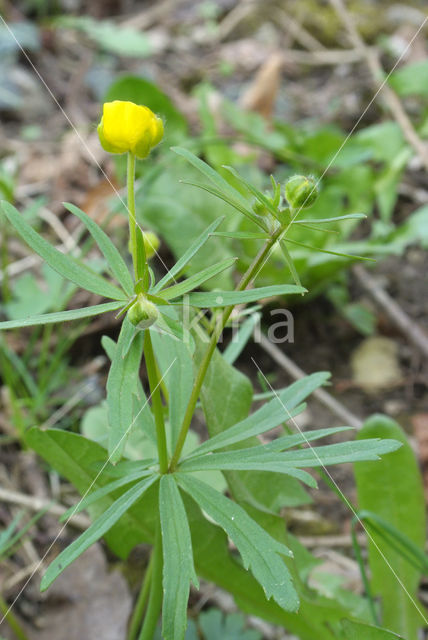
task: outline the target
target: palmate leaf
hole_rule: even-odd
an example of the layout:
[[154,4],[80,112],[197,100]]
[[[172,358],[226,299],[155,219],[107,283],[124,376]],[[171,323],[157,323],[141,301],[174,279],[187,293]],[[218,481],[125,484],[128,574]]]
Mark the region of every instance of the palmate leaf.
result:
[[274,285],[241,291],[222,291],[200,292],[189,293],[188,304],[201,308],[215,308],[258,301],[264,298],[294,294],[303,294],[308,291],[304,288],[297,285]]
[[151,475],[150,477],[145,478],[120,496],[90,527],[62,552],[57,557],[49,566],[41,581],[40,589],[44,592],[52,583],[64,570],[68,566],[95,542],[101,538],[144,493],[158,478],[158,475]]
[[298,414],[300,410],[293,412],[304,399],[330,378],[330,372],[319,372],[305,377],[279,392],[276,397],[248,417],[218,434],[202,444],[192,452],[192,457],[232,445],[253,436],[259,435],[285,422],[292,416]]
[[102,296],[116,300],[126,300],[126,295],[123,291],[68,255],[62,253],[55,248],[34,230],[23,218],[16,208],[7,202],[2,201],[1,206],[6,216],[15,229],[23,239],[45,262],[62,276],[87,290]]
[[195,241],[179,259],[168,272],[168,273],[159,280],[153,288],[153,293],[156,293],[166,286],[173,279],[182,272],[182,271],[202,246],[206,243],[210,236],[214,234],[215,231],[224,219],[224,216],[214,221]]
[[232,257],[221,261],[218,263],[209,267],[179,283],[157,292],[158,296],[163,298],[165,300],[171,300],[181,296],[201,285],[208,280],[230,267],[236,262],[237,258]]
[[163,593],[162,636],[165,640],[183,640],[187,625],[187,606],[191,580],[196,587],[200,586],[194,569],[191,536],[185,508],[174,475],[166,474],[161,477],[159,492],[159,509],[162,534],[163,556]]
[[31,316],[17,320],[0,322],[0,330],[12,329],[21,327],[32,326],[64,322],[96,316],[118,309],[123,306],[124,302],[117,301],[83,308]]
[[94,239],[105,258],[110,269],[126,293],[131,297],[134,292],[133,281],[126,264],[124,260],[119,252],[106,233],[102,230],[100,226],[78,207],[70,203],[63,203],[64,207],[82,221]]
[[288,611],[294,611],[298,610],[299,600],[293,585],[289,570],[281,558],[281,555],[292,557],[291,551],[285,546],[273,538],[250,517],[243,508],[192,475],[177,473],[176,477],[179,484],[191,497],[207,515],[220,525],[234,543],[240,553],[245,568],[249,568],[262,587],[268,599],[272,597],[282,608]]

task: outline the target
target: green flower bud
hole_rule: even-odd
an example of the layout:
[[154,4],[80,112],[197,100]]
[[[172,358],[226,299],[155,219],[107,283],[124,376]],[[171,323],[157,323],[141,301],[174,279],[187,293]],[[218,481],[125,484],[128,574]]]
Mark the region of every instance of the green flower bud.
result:
[[160,245],[160,241],[158,236],[153,232],[149,231],[145,231],[143,235],[144,242],[144,246],[147,260],[151,259],[157,251]]
[[141,329],[145,329],[149,327],[157,321],[159,314],[157,307],[150,301],[146,298],[144,294],[139,294],[136,300],[128,311],[128,317],[131,323],[135,326],[137,326]]
[[253,210],[257,215],[262,216],[266,215],[268,212],[267,208],[261,203],[257,201],[252,205]]
[[309,207],[314,203],[318,196],[318,189],[316,181],[312,178],[310,178],[300,175],[295,175],[288,180],[285,186],[285,194],[290,206],[294,209],[305,208]]

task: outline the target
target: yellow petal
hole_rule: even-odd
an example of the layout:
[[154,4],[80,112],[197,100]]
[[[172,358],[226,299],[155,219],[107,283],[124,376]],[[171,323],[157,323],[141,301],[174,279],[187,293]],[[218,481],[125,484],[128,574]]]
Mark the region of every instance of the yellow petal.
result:
[[102,118],[98,128],[99,137],[103,148],[112,153],[124,153],[130,151],[139,157],[146,157],[150,151],[161,139],[163,135],[163,122],[149,108],[126,101],[115,101],[104,104]]

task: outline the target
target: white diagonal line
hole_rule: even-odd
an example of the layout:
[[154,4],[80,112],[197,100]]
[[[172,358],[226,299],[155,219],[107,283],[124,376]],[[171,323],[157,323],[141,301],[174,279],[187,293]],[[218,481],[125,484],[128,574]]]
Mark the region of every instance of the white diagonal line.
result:
[[[405,48],[397,59],[395,63],[382,82],[370,101],[367,105],[338,149],[322,173],[320,177],[315,183],[313,187],[303,203],[291,219],[278,241],[283,238],[293,223],[304,207],[306,201],[310,198],[312,194],[318,187],[320,183],[350,138],[369,109],[376,99],[379,94],[387,83],[391,75],[404,57],[414,41],[424,27],[428,20],[428,16],[427,15]],[[252,280],[254,280],[260,272],[269,258],[274,247],[272,247]]]
[[100,470],[93,480],[84,494],[74,508],[56,536],[36,566],[3,616],[0,621],[0,625],[5,621],[9,613],[29,583],[40,568],[52,548],[68,524],[70,520],[76,512],[80,504],[86,497],[110,461],[111,457],[118,448],[123,440],[128,434],[130,430],[141,413],[147,405],[153,394],[158,388],[177,359],[178,358],[174,358],[152,392],[138,412],[131,423],[122,436],[110,454]]
[[[126,203],[99,163],[91,150],[64,109],[58,101],[54,94],[28,55],[3,17],[0,14],[0,19],[7,30],[16,43],[25,58],[45,88],[68,123],[75,133],[83,147],[91,159],[100,171],[126,210],[129,216],[131,217],[131,213]],[[148,237],[144,236],[148,242],[168,274],[170,271],[155,248]],[[135,220],[138,227],[139,223]],[[173,277],[174,282],[176,282],[175,278]]]
[[362,527],[368,537],[392,573],[407,596],[426,624],[428,625],[428,620],[415,600],[409,592],[372,536],[367,529],[352,505],[339,487],[337,483],[321,460],[318,454],[306,437],[304,432],[300,428],[296,421],[290,413],[288,409],[285,405],[268,380],[253,357],[250,358],[264,379],[265,383],[267,384],[286,412],[290,421],[304,439],[306,443],[318,461],[320,466],[328,476],[331,481],[334,485],[345,503],[349,508],[355,518]]

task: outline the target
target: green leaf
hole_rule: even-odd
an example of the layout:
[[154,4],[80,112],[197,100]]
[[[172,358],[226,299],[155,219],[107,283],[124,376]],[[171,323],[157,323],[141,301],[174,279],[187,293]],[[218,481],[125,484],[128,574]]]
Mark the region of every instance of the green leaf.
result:
[[396,450],[401,444],[394,440],[365,440],[353,442],[347,442],[286,452],[278,452],[273,448],[269,449],[269,445],[263,445],[230,451],[222,453],[211,453],[186,460],[180,465],[180,471],[187,472],[206,470],[249,470],[281,473],[295,477],[311,486],[316,486],[315,480],[309,474],[300,470],[301,467],[316,467],[365,460],[372,460],[379,459],[379,455]]
[[179,147],[173,147],[172,150],[177,154],[183,157],[211,181],[221,191],[228,195],[233,200],[239,203],[244,208],[250,207],[246,199],[242,196],[240,192],[235,189],[216,171],[209,165],[185,148]]
[[[373,512],[406,536],[423,552],[425,545],[425,511],[422,479],[413,451],[401,427],[394,421],[381,415],[377,415],[367,420],[357,438],[392,438],[404,444],[401,448],[375,464],[371,463],[359,463],[355,465],[355,473],[359,505],[361,509]],[[369,561],[372,578],[372,588],[375,595],[379,595],[382,602],[383,624],[394,632],[401,634],[408,640],[416,640],[422,619],[417,607],[422,609],[417,600],[417,594],[420,577],[420,570],[414,568],[402,555],[386,543],[382,535],[370,529],[371,535],[369,542]]]
[[[298,614],[285,611],[274,601],[266,599],[262,588],[251,573],[245,570],[242,565],[229,548],[227,537],[221,528],[204,518],[198,506],[186,494],[185,504],[192,535],[195,563],[198,574],[205,579],[213,582],[233,595],[238,607],[244,612],[264,619],[273,624],[280,625],[303,640],[337,640],[329,625],[350,614],[340,605],[326,598],[321,598],[311,591],[309,596],[305,589],[301,594],[301,603]],[[281,519],[281,527],[283,532],[284,525]]]
[[[110,482],[109,468],[119,471],[118,467],[130,463],[120,463],[114,467],[106,462],[106,450],[96,443],[78,434],[58,429],[48,429],[43,431],[38,428],[33,428],[25,433],[25,442],[58,472],[76,487],[81,495],[85,495],[90,486],[95,490]],[[123,515],[121,519],[105,536],[106,541],[111,549],[122,558],[125,558],[136,545],[142,542],[153,543],[155,524],[158,518],[157,511],[157,491],[150,491],[145,498],[147,507],[143,514],[137,505]],[[106,509],[110,507],[123,492],[120,489],[113,494],[109,494],[88,508],[92,519],[99,517]]]
[[427,574],[428,572],[428,555],[425,553],[398,529],[373,512],[361,509],[358,513],[358,518],[368,525],[369,529],[373,529],[382,537],[385,542],[402,554],[402,556],[408,559],[409,563]]
[[186,473],[200,471],[218,470],[247,471],[274,472],[287,475],[297,479],[311,487],[316,488],[317,484],[314,478],[308,473],[291,465],[287,465],[282,463],[278,456],[276,460],[272,460],[272,456],[265,455],[261,452],[255,453],[251,456],[246,456],[247,452],[252,452],[256,447],[250,447],[246,449],[230,451],[226,453],[209,454],[204,456],[196,457],[183,462],[179,467],[179,471]]
[[235,189],[216,171],[206,163],[186,149],[178,147],[172,147],[173,151],[184,158],[196,168],[216,186],[213,188],[207,185],[184,181],[186,183],[201,188],[215,195],[235,208],[258,225],[261,226],[259,219],[253,213],[249,204],[239,191]]
[[153,288],[153,292],[156,293],[164,287],[182,271],[198,251],[206,242],[216,229],[223,221],[225,217],[220,217],[210,225],[205,230],[191,245],[183,255],[182,255],[168,272]]
[[131,473],[130,472],[107,484],[100,488],[93,491],[80,500],[77,504],[72,506],[60,516],[60,522],[66,521],[71,517],[80,512],[86,509],[91,505],[111,493],[115,490],[130,483],[140,479],[146,476],[153,475],[153,471],[144,469],[144,464],[139,464],[139,468]]
[[394,90],[401,96],[406,97],[411,95],[428,96],[428,64],[427,60],[422,60],[407,65],[401,68],[396,70],[389,76],[388,81]]
[[233,614],[225,615],[218,609],[212,608],[200,614],[198,620],[205,640],[262,640],[261,634],[257,631],[253,629],[247,629],[245,623],[245,618],[240,614]]
[[264,205],[269,212],[276,218],[278,217],[278,210],[272,203],[263,193],[253,186],[250,182],[245,179],[233,168],[229,166],[224,165],[223,167],[228,171],[242,184],[253,194],[260,203]]
[[125,294],[120,289],[68,255],[62,253],[51,245],[35,231],[32,228],[23,218],[16,208],[7,202],[2,201],[1,205],[5,214],[9,221],[27,244],[55,270],[61,275],[81,287],[87,290],[108,298],[112,298],[116,300],[122,300],[126,299]]
[[289,242],[292,244],[303,247],[310,250],[340,257],[348,258],[356,260],[359,260],[375,262],[374,258],[368,258],[363,256],[359,256],[328,250],[324,248],[319,247],[315,247],[293,240],[289,238],[285,238],[284,242]]
[[81,31],[101,48],[116,55],[142,58],[151,55],[153,51],[153,46],[147,34],[142,31],[129,27],[120,26],[117,21],[95,18],[88,16],[61,16],[55,20],[56,24],[62,27],[76,29]]
[[166,300],[170,300],[182,296],[205,282],[216,275],[229,268],[236,262],[236,258],[227,258],[216,264],[206,268],[199,273],[192,276],[184,281],[157,292],[159,296]]
[[[251,406],[252,396],[252,385],[242,374],[226,362],[219,352],[215,352],[202,389],[201,398],[209,435],[216,438],[223,431],[241,422],[247,418]],[[267,475],[262,472],[246,471],[225,471],[225,476],[234,499],[246,507],[250,504],[261,510],[276,514],[281,507],[308,503],[312,500],[305,491],[301,483],[294,478],[281,474]],[[241,448],[259,445],[259,440],[253,436],[228,446]],[[259,417],[269,419],[269,410],[265,410],[267,414],[256,416],[254,423],[247,424],[249,427],[256,424]],[[282,421],[284,419],[284,410],[281,406]],[[276,489],[274,494],[271,489],[272,483]],[[280,424],[281,418],[275,424]],[[287,402],[292,400],[292,395]]]
[[17,320],[0,322],[0,330],[4,330],[22,327],[67,322],[73,320],[80,319],[88,317],[97,316],[110,311],[116,310],[123,306],[124,302],[114,302],[97,305],[79,309],[74,309],[60,312],[56,312],[28,317]]
[[286,463],[295,465],[301,467],[317,467],[321,465],[327,465],[338,464],[363,460],[379,460],[380,455],[386,454],[395,451],[401,446],[398,441],[390,439],[372,439],[368,440],[359,440],[303,449],[277,454],[271,453],[273,461],[276,455]]
[[169,444],[172,452],[174,449],[184,416],[193,386],[194,378],[193,362],[188,345],[167,335],[161,335],[152,331],[152,338],[156,359],[162,376],[168,392],[168,405],[170,433]]
[[[135,422],[133,396],[139,394],[139,370],[143,346],[143,332],[135,332],[135,328],[126,318],[123,322],[107,380],[107,393],[108,413],[110,430],[109,435],[109,453],[111,462],[115,464],[120,458],[126,443],[126,437]],[[144,398],[140,398],[142,408],[147,402]]]
[[261,228],[265,231],[266,230],[264,224],[252,213],[248,209],[241,206],[239,202],[235,201],[226,195],[225,193],[218,189],[209,185],[197,182],[186,180],[182,180],[182,183],[187,185],[194,186],[209,193],[222,200],[229,205],[234,208]]
[[329,218],[325,218],[299,219],[293,220],[293,224],[308,224],[312,223],[316,224],[333,222],[350,219],[367,219],[367,215],[360,213],[354,213],[352,214],[348,214]]
[[301,286],[287,285],[275,285],[241,291],[222,291],[200,292],[190,293],[188,299],[190,305],[202,308],[215,308],[247,303],[258,301],[262,299],[277,296],[296,294],[303,294],[308,291]]
[[176,474],[179,484],[199,505],[207,514],[211,518],[220,525],[235,544],[241,555],[245,568],[250,569],[263,588],[268,599],[272,598],[283,608],[288,611],[296,611],[299,604],[298,596],[293,586],[289,571],[280,556],[288,556],[292,555],[289,549],[266,533],[240,506],[213,489],[208,485],[187,474]]
[[301,286],[300,278],[297,270],[292,259],[285,242],[285,239],[282,239],[279,244],[284,257],[286,263],[289,269],[293,279],[297,286]]
[[317,372],[295,382],[285,389],[277,393],[276,397],[248,417],[209,439],[192,452],[192,456],[210,452],[220,448],[224,448],[253,436],[259,435],[271,429],[288,420],[292,411],[310,394],[329,379],[331,373],[325,372]]
[[96,520],[92,523],[90,527],[67,547],[49,566],[42,579],[40,587],[41,591],[46,590],[59,575],[88,548],[105,534],[120,518],[145,492],[158,478],[157,474],[144,479],[127,491],[119,498]]
[[354,621],[348,620],[343,620],[342,625],[346,640],[404,640],[404,638],[388,630]]
[[91,219],[88,215],[76,206],[69,203],[63,203],[65,208],[80,219],[85,225],[97,244],[101,252],[104,256],[111,271],[126,293],[131,297],[134,293],[134,288],[133,281],[126,264],[124,260],[119,252],[108,236],[95,221]]
[[180,640],[184,639],[187,623],[187,606],[191,580],[197,588],[199,584],[193,564],[192,544],[186,513],[174,475],[167,474],[162,476],[160,483],[159,506],[162,535],[163,555],[163,600],[162,633],[165,640]]
[[230,342],[223,353],[223,358],[230,364],[234,363],[247,344],[253,333],[255,327],[259,322],[261,317],[261,313],[255,312],[245,320],[239,328],[238,332],[233,335]]
[[211,235],[220,237],[224,237],[238,239],[269,239],[269,234],[261,232],[239,231],[226,231],[224,232],[216,232],[211,234]]
[[[146,259],[146,254],[144,242],[144,237],[141,228],[137,224],[136,229],[136,253],[137,257],[136,264],[136,277],[137,281],[141,284],[143,288],[143,292],[147,291],[149,284],[149,280],[148,267]],[[135,287],[135,292],[138,293],[139,292]]]

